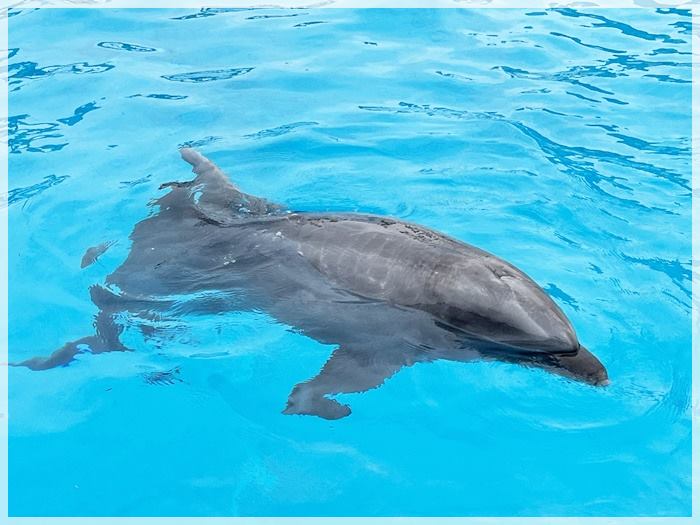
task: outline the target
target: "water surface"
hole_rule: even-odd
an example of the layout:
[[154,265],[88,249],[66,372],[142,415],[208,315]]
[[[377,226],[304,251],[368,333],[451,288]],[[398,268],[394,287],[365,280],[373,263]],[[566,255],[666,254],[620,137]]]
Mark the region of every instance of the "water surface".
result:
[[[352,405],[353,415],[340,421],[281,415],[292,385],[315,375],[333,350],[256,311],[200,316],[186,310],[157,337],[148,338],[125,316],[125,342],[135,352],[80,356],[72,365],[44,372],[10,369],[10,515],[114,516],[181,515],[671,516],[690,515],[691,184],[690,179],[690,15],[683,10],[485,10],[214,9],[194,10],[42,9],[10,11],[9,70],[10,360],[19,360],[51,351],[92,331],[93,307],[86,289],[109,274],[127,256],[132,225],[155,211],[147,205],[163,182],[189,179],[189,170],[176,153],[180,145],[193,145],[216,161],[242,189],[299,210],[376,212],[423,224],[498,254],[527,272],[550,293],[574,323],[580,338],[607,366],[613,385],[601,390],[538,371],[501,363],[436,362],[404,369],[379,389],[338,399]],[[85,270],[79,267],[87,247],[117,241]]]

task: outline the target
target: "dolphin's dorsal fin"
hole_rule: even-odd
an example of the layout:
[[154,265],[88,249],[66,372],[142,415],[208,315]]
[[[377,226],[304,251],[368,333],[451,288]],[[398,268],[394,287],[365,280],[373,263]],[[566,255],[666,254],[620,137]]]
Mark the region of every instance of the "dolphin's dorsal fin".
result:
[[211,161],[192,148],[182,148],[180,152],[182,159],[186,161],[193,166],[192,170],[197,176],[193,184],[206,184],[208,189],[212,191],[217,190],[224,191],[229,190],[239,191],[228,177]]
[[247,194],[239,190],[233,183],[212,161],[193,149],[184,147],[180,151],[181,157],[191,165],[196,176],[190,187],[193,193],[192,200],[194,206],[208,218],[224,225],[234,219],[248,216],[277,214],[283,212],[283,207],[258,197]]

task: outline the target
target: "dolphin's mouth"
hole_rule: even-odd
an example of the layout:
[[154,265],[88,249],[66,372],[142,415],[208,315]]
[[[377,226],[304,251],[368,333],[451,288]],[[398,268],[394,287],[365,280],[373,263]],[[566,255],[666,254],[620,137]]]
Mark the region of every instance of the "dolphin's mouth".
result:
[[607,371],[603,364],[589,351],[581,345],[576,351],[556,349],[552,351],[542,348],[532,349],[519,347],[482,340],[472,340],[465,343],[465,347],[477,347],[482,356],[544,369],[552,373],[563,376],[576,381],[599,387],[604,387],[611,384]]
[[611,384],[607,371],[603,364],[588,350],[580,345],[578,351],[572,355],[565,355],[553,356],[556,367],[560,370],[554,370],[555,372],[592,385],[604,387]]
[[461,349],[477,350],[484,357],[547,369],[553,373],[595,386],[607,387],[611,383],[606,368],[592,353],[580,344],[575,348],[569,348],[554,341],[516,341],[503,342],[477,336],[444,321],[436,320],[435,325],[454,333],[462,339]]

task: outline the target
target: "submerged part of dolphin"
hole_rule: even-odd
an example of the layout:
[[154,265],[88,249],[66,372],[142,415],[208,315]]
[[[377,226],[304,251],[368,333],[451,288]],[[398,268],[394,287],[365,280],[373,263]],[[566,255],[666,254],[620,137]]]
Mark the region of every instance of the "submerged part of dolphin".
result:
[[[103,352],[126,349],[120,341],[121,326],[114,319],[124,311],[144,320],[173,305],[173,296],[213,291],[230,294],[233,299],[227,308],[262,310],[320,342],[338,346],[317,376],[296,385],[291,391],[284,414],[313,414],[330,420],[347,416],[351,409],[328,396],[363,391],[377,387],[405,366],[442,359],[455,361],[498,360],[536,367],[594,385],[608,384],[607,372],[598,359],[580,344],[569,320],[547,294],[523,272],[494,255],[421,226],[380,216],[340,213],[297,213],[239,190],[213,163],[192,149],[181,149],[182,158],[191,164],[196,177],[192,181],[163,184],[169,191],[155,202],[159,211],[138,223],[131,234],[132,248],[125,262],[106,278],[106,286],[92,286],[90,296],[99,309],[95,322],[95,334],[68,343],[47,357],[35,357],[18,364],[39,370],[68,364],[79,351]],[[218,312],[222,305],[203,304],[200,310]]]

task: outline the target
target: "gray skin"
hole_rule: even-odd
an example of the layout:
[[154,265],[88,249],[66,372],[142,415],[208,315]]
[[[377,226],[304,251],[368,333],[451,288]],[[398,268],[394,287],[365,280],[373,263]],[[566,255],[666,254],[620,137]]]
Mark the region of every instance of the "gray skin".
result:
[[[341,393],[362,392],[379,386],[403,367],[440,359],[457,361],[498,360],[536,367],[593,385],[608,385],[607,371],[597,358],[580,344],[572,326],[562,311],[533,280],[509,263],[489,253],[416,224],[373,215],[337,213],[293,213],[274,203],[240,192],[214,164],[192,149],[181,149],[182,158],[193,165],[194,181],[162,185],[170,190],[155,202],[160,210],[137,224],[130,237],[133,246],[125,262],[106,278],[106,286],[91,286],[91,298],[100,310],[95,319],[95,334],[68,343],[47,357],[36,357],[17,364],[40,370],[69,364],[77,353],[127,350],[119,340],[122,329],[113,319],[124,311],[144,320],[173,313],[174,296],[199,293],[200,299],[193,299],[188,311],[211,313],[227,310],[262,310],[319,342],[338,346],[318,374],[292,388],[284,414],[310,414],[333,420],[350,414],[350,408],[329,397]],[[218,291],[218,301],[206,300],[206,291]]]

